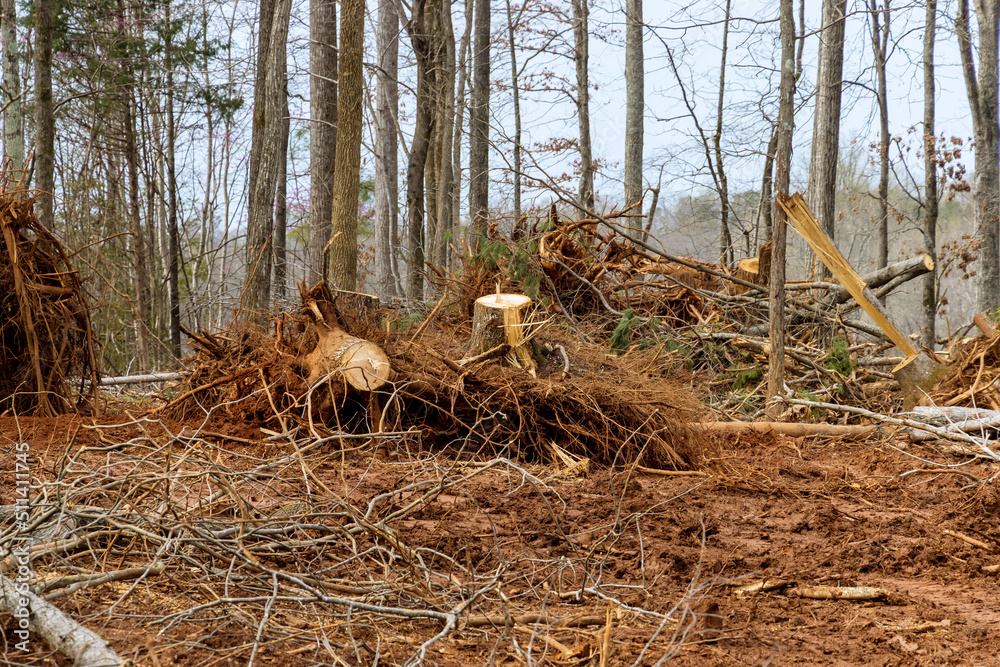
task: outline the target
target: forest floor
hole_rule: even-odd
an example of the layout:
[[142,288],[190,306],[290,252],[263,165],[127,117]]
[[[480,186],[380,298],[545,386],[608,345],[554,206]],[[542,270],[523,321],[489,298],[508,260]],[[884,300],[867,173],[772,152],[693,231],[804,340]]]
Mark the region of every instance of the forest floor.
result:
[[[0,418],[0,502],[13,503],[14,444],[30,443],[30,472],[43,484],[90,485],[89,504],[139,512],[158,481],[171,480],[169,511],[180,528],[192,521],[185,507],[249,532],[275,524],[263,518],[323,487],[345,502],[324,514],[327,525],[380,526],[378,534],[354,529],[350,549],[337,534],[318,534],[302,524],[291,529],[314,537],[292,543],[293,532],[234,543],[222,539],[201,551],[197,539],[157,542],[138,529],[94,533],[87,547],[41,555],[32,566],[39,579],[141,566],[157,558],[166,565],[162,573],[90,586],[53,600],[54,604],[105,638],[121,657],[140,665],[398,665],[414,660],[423,644],[448,628],[441,618],[420,617],[419,610],[454,611],[458,623],[426,648],[425,665],[653,665],[668,655],[678,665],[995,665],[1000,657],[999,577],[988,568],[1000,564],[1000,496],[994,483],[969,486],[967,473],[983,480],[998,474],[994,463],[971,463],[960,468],[932,468],[913,456],[942,459],[940,452],[895,440],[890,434],[861,441],[830,438],[795,439],[765,435],[713,435],[712,452],[694,474],[655,474],[626,467],[595,467],[582,476],[551,464],[512,463],[489,454],[421,452],[417,442],[400,437],[373,448],[342,449],[333,443],[303,453],[246,424],[131,420],[119,407],[117,417]],[[298,601],[276,594],[286,585],[274,572],[322,572],[354,586],[328,587],[329,596],[364,603],[345,617],[334,601]],[[889,597],[871,601],[803,599],[795,592],[814,585],[882,587]],[[10,624],[5,623],[4,664],[69,664],[36,637],[30,654],[16,653]],[[250,507],[237,507],[201,468],[185,468],[185,459],[210,461]],[[762,579],[784,585],[764,592],[741,594],[736,588]],[[271,460],[282,465],[263,476],[260,462]],[[395,561],[379,546],[393,540]],[[417,610],[414,618],[395,614],[398,609]]]

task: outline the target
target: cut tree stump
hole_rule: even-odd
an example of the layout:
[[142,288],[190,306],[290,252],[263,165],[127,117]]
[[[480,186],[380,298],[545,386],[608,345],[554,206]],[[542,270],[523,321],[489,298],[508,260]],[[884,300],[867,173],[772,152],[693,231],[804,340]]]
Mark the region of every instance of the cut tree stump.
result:
[[477,355],[505,344],[511,346],[506,358],[515,365],[533,371],[536,367],[531,348],[525,334],[526,317],[532,302],[531,298],[518,294],[506,294],[498,293],[478,298],[474,303],[472,336],[469,355]]

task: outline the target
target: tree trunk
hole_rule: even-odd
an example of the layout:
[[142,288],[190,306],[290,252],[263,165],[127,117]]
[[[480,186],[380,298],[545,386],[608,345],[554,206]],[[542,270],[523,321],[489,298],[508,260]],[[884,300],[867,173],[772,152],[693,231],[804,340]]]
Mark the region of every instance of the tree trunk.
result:
[[343,0],[342,7],[340,39],[341,44],[339,70],[341,92],[338,113],[338,132],[333,204],[333,214],[327,279],[340,290],[357,291],[357,242],[358,208],[360,189],[360,154],[362,134],[363,61],[365,0]]
[[473,77],[469,115],[470,148],[469,169],[470,186],[469,191],[470,220],[472,225],[473,249],[486,237],[489,205],[489,123],[490,101],[490,35],[491,17],[489,0],[475,0],[475,12],[473,27]]
[[[515,221],[519,221],[521,217],[521,171],[522,167],[521,154],[522,127],[521,123],[520,100],[515,42],[515,19],[512,13],[510,0],[506,0],[506,13],[508,26],[509,52],[511,63],[511,85],[512,89],[514,121],[515,126],[513,141],[513,168],[512,172],[513,182],[513,212]],[[526,2],[522,7],[522,13],[525,6]]]
[[[133,305],[133,312],[135,319],[138,369],[139,373],[147,373],[150,369],[150,362],[148,332],[148,309],[147,302],[149,289],[143,233],[140,214],[139,191],[138,157],[133,95],[135,86],[134,77],[130,59],[124,58],[126,83],[121,93],[124,116],[125,154],[128,177],[129,209],[129,224],[134,265],[133,283],[135,294]],[[122,25],[126,25],[123,1],[119,0],[118,5]]]
[[982,264],[977,301],[977,312],[994,311],[1000,301],[1000,187],[1000,127],[998,123],[998,39],[1000,9],[995,2],[977,0],[975,5],[977,17],[979,41],[978,75],[973,61],[969,23],[968,0],[959,0],[956,25],[963,71],[972,113],[975,144],[975,176],[973,198],[975,208],[976,238],[981,242],[980,253]]
[[717,109],[716,130],[713,136],[713,142],[720,202],[720,262],[724,265],[730,265],[734,262],[733,243],[729,225],[730,204],[728,194],[728,182],[725,171],[721,146],[721,140],[723,129],[723,116],[725,93],[725,80],[728,51],[728,42],[731,8],[731,0],[727,0],[726,3],[720,66],[719,89],[717,101]]
[[576,97],[579,133],[580,170],[579,189],[579,205],[586,210],[592,210],[594,205],[593,162],[590,126],[589,106],[589,0],[571,0],[573,13],[574,55],[576,70]]
[[286,48],[291,5],[291,0],[264,0],[260,7],[260,32],[254,100],[253,129],[251,146],[246,253],[246,284],[243,303],[244,317],[261,325],[265,323],[270,303],[274,201],[278,171],[285,157],[280,153],[285,79],[282,65]]
[[[936,0],[928,0],[925,13],[925,28],[923,48],[924,109],[923,124],[924,148],[925,188],[923,202],[923,230],[925,253],[936,259],[936,228],[938,213],[937,174],[937,159],[935,129],[935,113],[934,46],[936,27]],[[937,274],[936,268],[924,280],[922,299],[923,323],[921,330],[921,343],[932,350],[936,342]]]
[[275,245],[274,285],[273,289],[274,297],[279,302],[285,300],[287,295],[287,252],[286,248],[287,236],[287,171],[290,125],[290,113],[288,101],[287,74],[287,62],[286,64],[286,82],[284,90],[284,109],[281,121],[282,125],[279,153],[282,157],[278,172],[278,179],[276,187],[274,222]]
[[2,31],[3,53],[3,72],[4,136],[5,158],[9,160],[15,182],[20,178],[24,165],[24,150],[21,91],[18,53],[16,4],[15,0],[0,0],[0,27]]
[[310,212],[309,265],[313,283],[323,277],[325,263],[324,250],[329,241],[332,217],[333,185],[337,136],[337,116],[338,94],[337,86],[338,66],[336,0],[310,0]]
[[880,269],[888,265],[888,227],[889,223],[888,202],[889,176],[889,146],[890,138],[889,131],[886,68],[887,52],[889,40],[890,0],[883,0],[882,10],[878,8],[878,0],[870,0],[869,8],[872,24],[872,42],[877,80],[877,95],[880,124],[880,173],[877,222],[878,240],[876,263]]
[[462,137],[466,106],[466,90],[468,75],[468,57],[471,44],[472,24],[472,0],[465,0],[465,9],[466,25],[459,49],[456,100],[456,117],[454,129],[453,148],[453,193],[452,228],[457,236],[461,226],[461,208],[459,204],[461,200],[462,180]]
[[407,28],[417,63],[417,107],[413,138],[411,142],[407,173],[407,247],[410,265],[407,273],[406,296],[412,299],[420,299],[423,295],[424,237],[424,178],[429,147],[433,109],[434,71],[431,66],[430,39],[427,28],[426,0],[414,0],[412,14]]
[[761,223],[765,232],[764,236],[768,241],[773,235],[772,222],[774,161],[777,150],[778,135],[776,126],[772,131],[767,147],[762,178],[760,212],[761,210]]
[[[168,200],[168,235],[169,239],[168,280],[169,306],[169,329],[172,355],[179,359],[181,355],[180,309],[179,282],[180,250],[175,151],[176,153],[176,121],[174,113],[174,96],[172,52],[172,37],[167,37],[165,45],[165,62],[167,87],[166,94],[166,157]],[[167,3],[165,13],[168,35],[173,34],[173,26],[171,19],[170,3]]]
[[451,224],[453,217],[453,209],[458,203],[453,197],[454,172],[452,159],[454,126],[455,120],[456,54],[455,34],[452,18],[452,0],[442,0],[438,38],[440,42],[438,118],[437,122],[440,141],[440,154],[438,168],[438,211],[437,218],[440,238],[436,239],[436,255],[433,260],[440,266],[448,266],[449,244],[455,231]]
[[35,11],[35,137],[34,153],[36,178],[35,186],[38,191],[35,211],[38,221],[46,228],[51,230],[54,222],[53,207],[54,173],[54,133],[55,127],[52,81],[52,57],[54,22],[53,0],[36,0],[34,7]]
[[[846,0],[823,0],[822,23],[820,38],[812,148],[809,171],[808,202],[828,236],[835,241],[837,167],[839,158],[839,138]],[[828,275],[825,266],[820,265],[821,275]]]
[[397,285],[392,264],[392,257],[396,250],[393,233],[398,223],[398,148],[396,126],[396,118],[398,114],[398,37],[399,17],[393,0],[380,0],[378,11],[377,51],[378,55],[377,92],[375,127],[375,231],[375,292],[379,297],[398,296]]
[[[779,110],[777,131],[776,170],[775,184],[778,194],[787,193],[789,187],[793,132],[794,128],[795,62],[795,31],[792,0],[780,0],[781,69]],[[769,400],[784,393],[784,301],[786,226],[786,215],[775,200],[772,214],[773,226],[769,296],[770,319],[769,324],[770,350],[767,384],[767,395]],[[767,409],[769,415],[774,416],[781,412],[780,406],[770,403]]]
[[[643,193],[643,179],[644,105],[643,0],[626,0],[625,7],[626,32],[625,37],[625,75],[626,99],[624,174],[624,206],[629,206],[641,200]],[[641,218],[636,218],[639,228],[633,226],[633,238],[637,238],[641,227]]]

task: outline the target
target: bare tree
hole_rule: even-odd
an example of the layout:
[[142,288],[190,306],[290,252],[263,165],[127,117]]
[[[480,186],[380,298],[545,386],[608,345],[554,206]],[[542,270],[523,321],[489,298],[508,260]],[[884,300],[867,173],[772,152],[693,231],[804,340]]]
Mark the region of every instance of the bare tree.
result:
[[[937,160],[935,130],[935,91],[934,68],[934,47],[936,28],[936,0],[928,0],[926,4],[923,46],[924,111],[923,120],[925,184],[923,203],[923,229],[925,252],[936,259],[937,255],[936,229],[938,214],[937,171]],[[921,329],[921,340],[922,344],[933,349],[936,341],[937,281],[937,266],[924,280],[922,299],[923,321]]]
[[284,108],[284,62],[292,0],[265,0],[260,4],[259,37],[250,164],[246,258],[247,275],[242,306],[245,310],[245,316],[259,323],[264,323],[270,304],[273,215],[274,198],[279,167],[284,164],[284,156],[281,152],[282,117]]
[[377,90],[375,126],[375,234],[375,292],[381,297],[398,296],[397,285],[398,278],[394,275],[392,257],[396,249],[393,242],[395,229],[398,223],[398,149],[396,123],[398,112],[398,39],[399,19],[397,10],[392,0],[380,0],[378,10],[377,50],[378,54]]
[[590,126],[589,97],[589,0],[571,0],[574,41],[575,46],[574,55],[576,70],[576,98],[579,132],[580,171],[579,190],[579,206],[589,210],[594,207],[593,157]]
[[310,212],[309,265],[313,282],[322,278],[325,264],[324,251],[330,239],[337,130],[337,112],[338,94],[337,87],[338,65],[336,0],[310,0]]
[[[808,187],[808,201],[821,226],[831,239],[835,238],[837,168],[839,157],[839,141],[845,23],[846,0],[823,0],[815,105]],[[821,275],[826,275],[825,266],[820,265]]]
[[452,199],[454,203],[452,210],[452,228],[456,235],[461,228],[461,208],[459,204],[461,199],[462,181],[462,137],[466,104],[466,91],[469,67],[468,60],[471,43],[471,38],[473,21],[469,20],[472,16],[473,0],[465,0],[465,29],[459,47],[457,73],[456,108],[453,143],[453,170]]
[[[793,11],[793,0],[780,0],[781,68],[777,132],[776,167],[775,187],[779,194],[787,193],[789,188],[792,145],[794,129],[794,102],[796,78],[795,51],[795,29]],[[770,351],[767,379],[767,395],[769,400],[784,393],[784,289],[785,275],[786,215],[775,200],[772,216],[773,225],[769,295],[770,319],[769,323]],[[767,412],[773,416],[781,410],[771,402]]]
[[36,0],[35,5],[35,137],[34,148],[37,196],[35,209],[38,220],[44,227],[51,229],[54,221],[53,212],[54,168],[54,139],[55,125],[52,80],[52,57],[54,22],[53,0]]
[[515,34],[516,26],[527,5],[527,0],[523,4],[516,20],[512,13],[510,0],[506,0],[506,15],[508,27],[509,53],[511,64],[511,81],[515,130],[513,140],[513,196],[514,216],[515,220],[519,220],[521,216],[521,208],[522,158],[521,154],[522,124],[520,105],[520,96],[515,41]]
[[16,0],[0,0],[0,27],[4,54],[3,66],[4,144],[5,157],[10,160],[10,167],[15,173],[15,178],[19,177],[24,165],[24,152],[21,89],[17,37]]
[[438,265],[446,265],[448,257],[448,241],[452,235],[452,207],[458,203],[453,201],[453,133],[455,120],[456,50],[454,29],[452,19],[452,0],[436,0],[432,32],[436,90],[435,95],[434,119],[432,124],[433,166],[434,187],[428,190],[433,193],[433,227],[429,226],[429,260]]
[[470,185],[469,196],[470,216],[475,244],[485,238],[489,204],[489,125],[490,103],[490,23],[491,16],[489,0],[475,0],[475,12],[473,28],[473,77],[469,115],[470,146],[469,151],[469,175]]
[[164,64],[166,72],[166,156],[168,204],[167,214],[168,254],[167,270],[168,274],[169,321],[170,347],[175,359],[181,356],[179,269],[180,265],[180,247],[178,213],[176,166],[176,121],[174,109],[173,35],[174,31],[170,3],[166,3],[165,20],[167,35],[164,47]]
[[973,198],[975,207],[976,237],[981,243],[980,254],[982,262],[976,308],[980,311],[994,311],[1000,302],[1000,186],[1000,127],[998,123],[998,35],[1000,8],[995,1],[975,0],[979,40],[978,49],[979,59],[978,66],[973,62],[968,0],[958,0],[956,27],[963,72],[972,114],[975,143],[975,183]]
[[880,175],[878,199],[877,227],[878,231],[877,266],[883,268],[888,265],[888,254],[889,234],[888,229],[889,215],[888,208],[889,172],[889,146],[890,138],[889,129],[886,69],[887,52],[890,34],[890,0],[883,0],[882,8],[878,8],[878,0],[869,0],[869,10],[871,18],[871,35],[877,80],[877,101],[879,110],[880,130],[879,152],[880,156]]
[[357,290],[357,241],[358,207],[360,188],[360,155],[362,132],[364,29],[365,0],[344,0],[342,4],[339,71],[340,87],[336,165],[334,182],[333,215],[327,277],[338,289],[353,291]]
[[407,274],[405,294],[413,300],[423,297],[423,280],[422,273],[425,259],[424,238],[424,182],[433,118],[433,93],[435,72],[431,65],[431,40],[427,24],[427,0],[413,0],[411,18],[404,23],[415,56],[417,68],[416,115],[408,159],[406,200],[407,210],[407,250],[410,265]]
[[[624,205],[629,206],[641,200],[643,193],[643,181],[644,105],[644,68],[643,45],[643,0],[626,0],[625,5],[626,33],[625,40],[625,74],[626,96],[624,173]],[[632,234],[637,234],[642,227],[640,222]]]

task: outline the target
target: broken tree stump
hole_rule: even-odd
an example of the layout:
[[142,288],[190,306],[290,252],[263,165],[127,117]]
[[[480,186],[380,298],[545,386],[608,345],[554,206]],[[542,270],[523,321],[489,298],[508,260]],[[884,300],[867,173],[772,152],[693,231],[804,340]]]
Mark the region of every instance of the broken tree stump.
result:
[[783,193],[778,195],[778,201],[793,228],[804,238],[819,258],[861,307],[893,343],[903,352],[905,359],[891,371],[902,388],[904,409],[910,410],[943,375],[946,367],[917,348],[891,323],[874,294],[836,247],[809,210],[800,193],[789,196]]
[[495,348],[503,343],[511,346],[506,358],[516,366],[532,370],[536,367],[529,342],[526,338],[525,329],[528,310],[532,303],[531,298],[521,294],[505,294],[497,293],[478,298],[474,303],[472,335],[470,347],[470,355],[476,355]]

